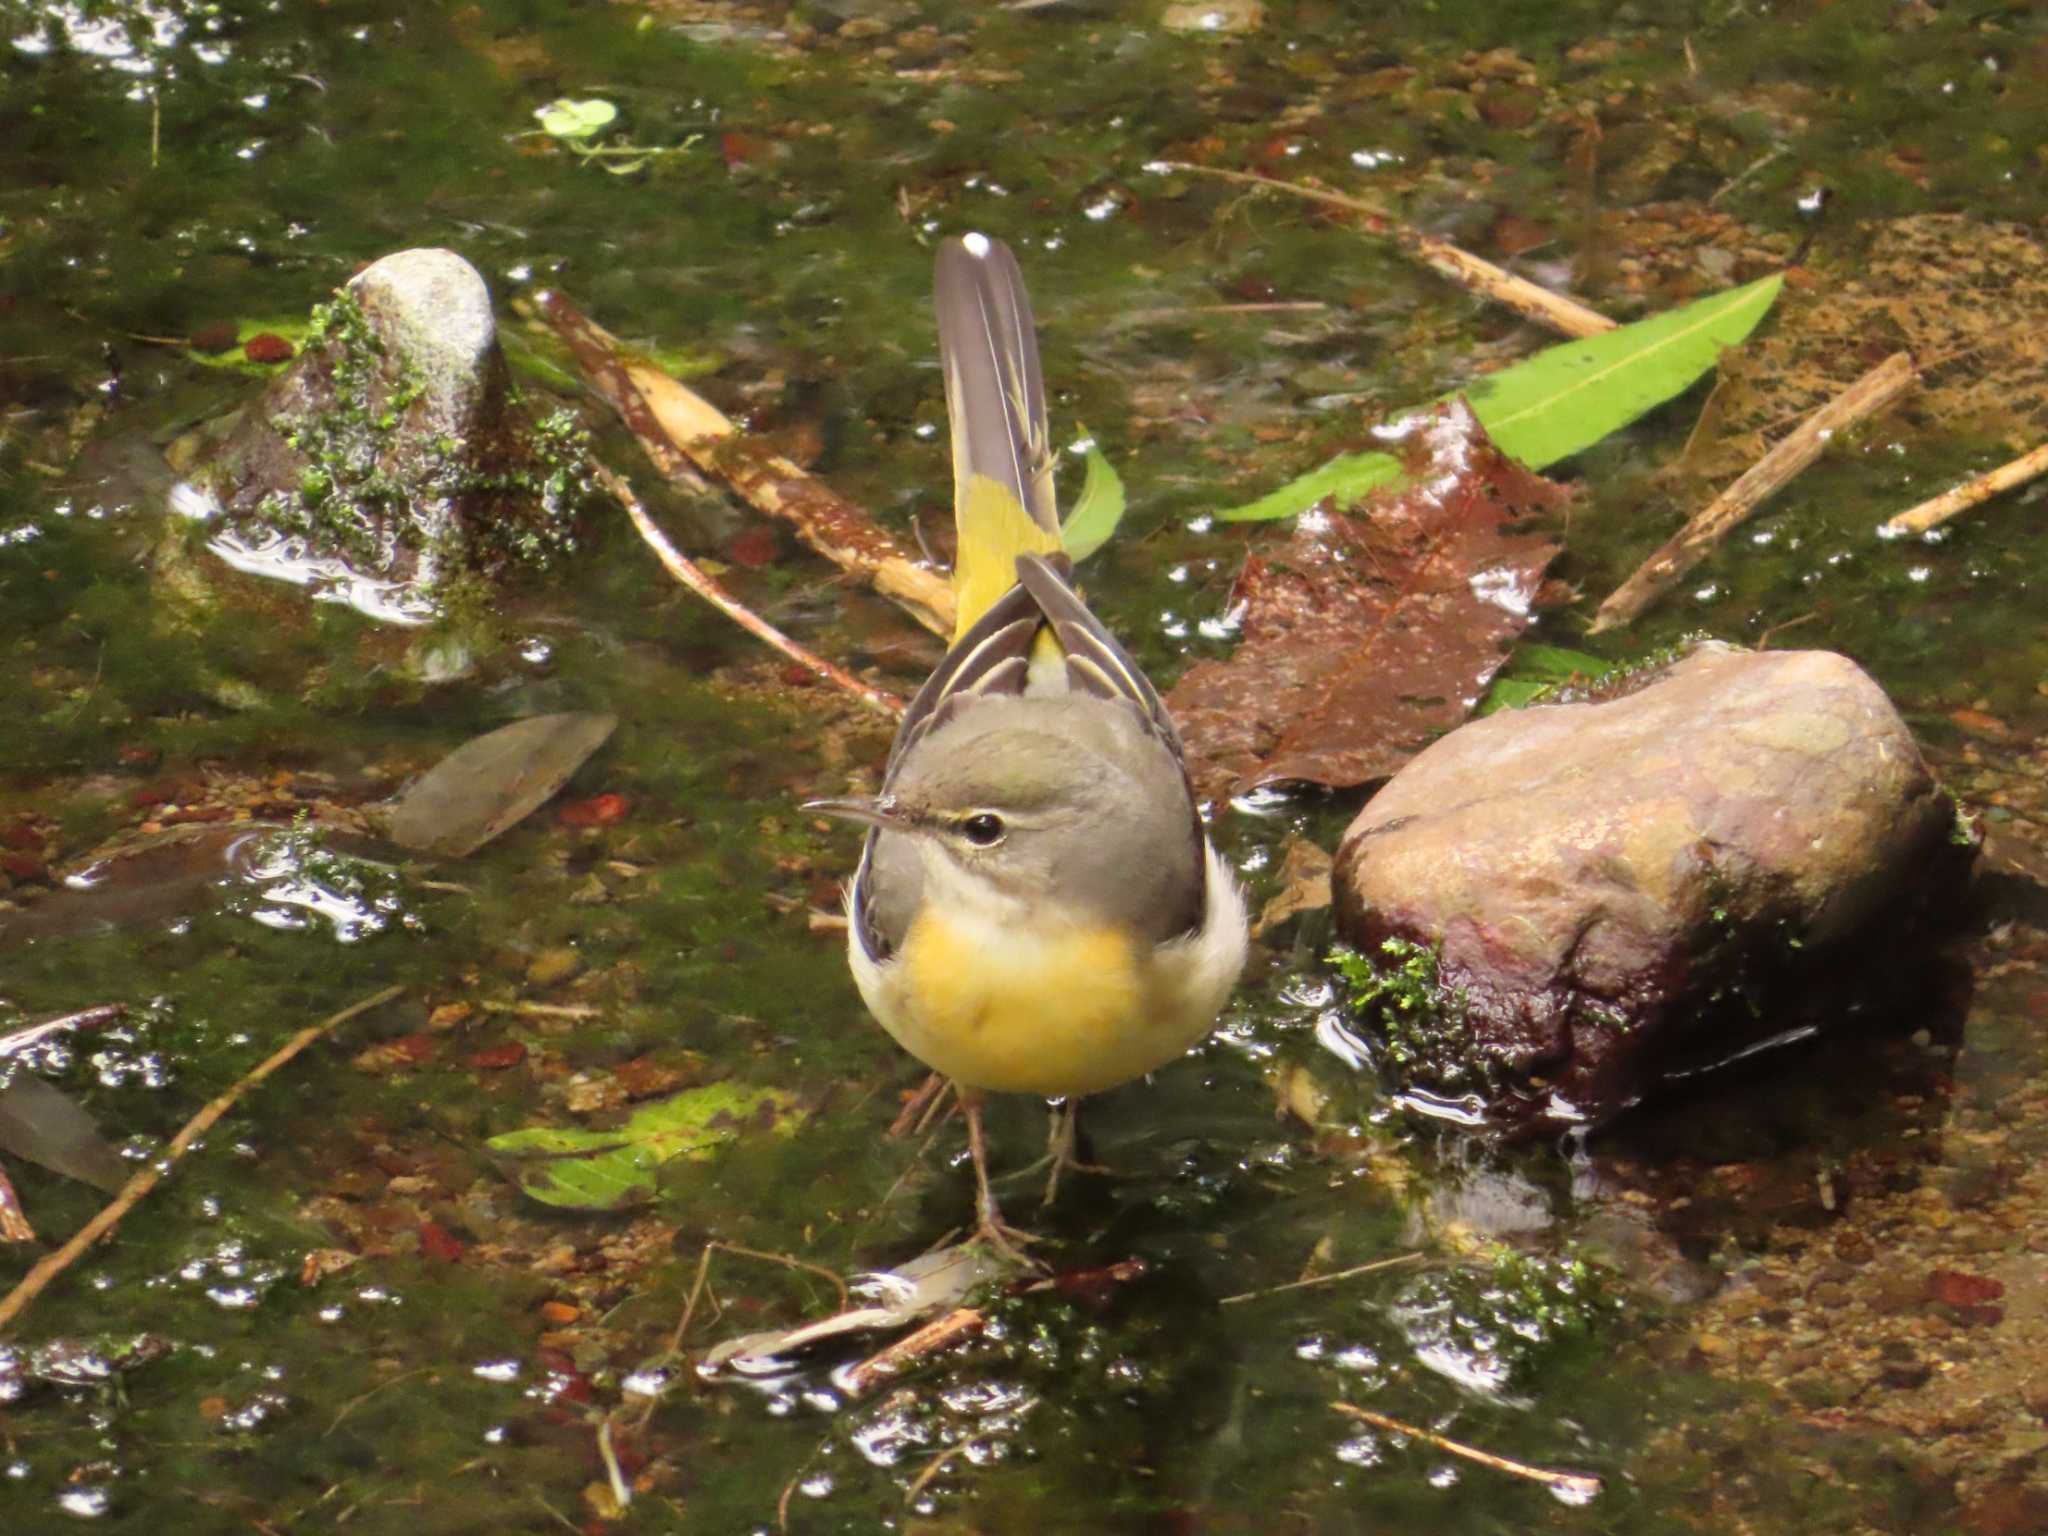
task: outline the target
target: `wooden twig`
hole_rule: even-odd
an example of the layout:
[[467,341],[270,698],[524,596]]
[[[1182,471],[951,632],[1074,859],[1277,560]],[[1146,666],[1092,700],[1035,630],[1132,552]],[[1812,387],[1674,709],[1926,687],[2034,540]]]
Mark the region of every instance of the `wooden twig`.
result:
[[1249,315],[1323,312],[1330,307],[1324,301],[1277,301],[1245,303],[1173,306],[1123,311],[1110,323],[1120,329],[1218,315]]
[[0,1058],[11,1056],[55,1034],[74,1029],[95,1028],[124,1016],[128,1010],[125,1004],[113,1003],[95,1006],[25,1026],[0,1037]]
[[1600,605],[1588,632],[1597,634],[1629,623],[1672,587],[1761,504],[1813,463],[1833,437],[1887,407],[1918,380],[1911,356],[1902,352],[1893,354],[1811,414],[1669,540],[1659,547]]
[[1464,1444],[1419,1427],[1342,1401],[1335,1401],[1329,1405],[1341,1414],[1360,1420],[1382,1430],[1419,1440],[1453,1455],[1560,1490],[1581,1501],[1597,1496],[1604,1486],[1601,1479],[1591,1475],[1560,1472],[1514,1461]]
[[979,1333],[986,1324],[986,1314],[978,1308],[959,1307],[924,1325],[847,1370],[836,1382],[849,1401],[863,1397],[913,1364]]
[[625,1478],[613,1445],[613,1425],[611,1416],[607,1416],[599,1423],[596,1439],[599,1455],[606,1472],[611,1494],[618,1510],[622,1512],[633,1503],[633,1490]]
[[602,1008],[590,1005],[549,1004],[524,1000],[483,1000],[477,1005],[486,1013],[575,1020],[585,1020],[602,1017]]
[[[864,1396],[912,1365],[981,1332],[987,1321],[986,1313],[975,1307],[959,1307],[924,1325],[835,1376],[834,1383],[849,1402]],[[1126,1283],[1145,1273],[1142,1261],[1126,1260],[1097,1269],[1047,1276],[1030,1282],[1012,1294],[1033,1294],[1074,1286],[1078,1279],[1094,1286]]]
[[1879,537],[1892,538],[1924,533],[1985,501],[2048,473],[2048,444],[2043,444],[2021,457],[1898,514],[1879,526]]
[[1372,204],[1334,192],[1237,171],[1176,161],[1156,162],[1163,169],[1213,177],[1339,207],[1357,216],[1368,231],[1394,243],[1397,247],[1460,286],[1511,309],[1568,337],[1582,338],[1618,328],[1616,322],[1589,307],[1537,285],[1444,240],[1400,223]]
[[627,484],[607,467],[592,459],[592,473],[627,512],[641,536],[672,576],[744,629],[816,675],[891,718],[899,718],[905,709],[901,698],[866,683],[797,643],[749,610],[704,571],[674,549]]
[[927,1114],[933,1110],[952,1083],[942,1074],[933,1071],[905,1101],[898,1115],[885,1133],[886,1139],[895,1140],[925,1127]]
[[947,1447],[936,1453],[910,1484],[906,1490],[904,1500],[905,1505],[914,1505],[930,1484],[952,1460],[968,1448],[964,1440]]
[[170,1172],[176,1161],[249,1091],[333,1029],[404,994],[405,987],[392,985],[300,1031],[192,1117],[157,1158],[128,1181],[113,1199],[61,1248],[40,1260],[0,1303],[0,1330],[4,1330],[47,1286],[93,1244],[108,1233]]
[[1424,1257],[1420,1252],[1414,1252],[1395,1256],[1323,1275],[1286,1283],[1262,1290],[1243,1293],[1221,1298],[1218,1305],[1239,1304],[1283,1293],[1333,1284],[1373,1272],[1420,1261]]
[[727,483],[757,509],[790,522],[807,545],[843,569],[861,577],[935,633],[951,638],[955,610],[950,581],[898,545],[865,511],[835,494],[792,462],[745,438],[722,412],[658,368],[625,356],[615,339],[581,313],[563,294],[551,290],[537,296],[538,311],[568,346],[594,388],[617,411],[665,475],[686,472],[684,460]]

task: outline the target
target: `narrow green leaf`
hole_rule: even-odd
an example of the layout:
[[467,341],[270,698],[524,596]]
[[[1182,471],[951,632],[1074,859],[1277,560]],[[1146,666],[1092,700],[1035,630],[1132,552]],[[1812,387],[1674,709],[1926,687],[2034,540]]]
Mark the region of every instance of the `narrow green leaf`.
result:
[[1110,540],[1126,508],[1126,497],[1120,478],[1099,447],[1090,446],[1086,456],[1086,474],[1080,495],[1061,526],[1062,540],[1067,553],[1077,565]]
[[1250,521],[1271,520],[1295,515],[1329,495],[1341,506],[1355,500],[1369,491],[1400,479],[1401,463],[1390,454],[1369,452],[1341,456],[1255,501],[1216,514],[1222,521]]
[[[1546,349],[1526,360],[1476,381],[1462,392],[1495,445],[1533,470],[1543,468],[1588,447],[1685,390],[1714,365],[1722,349],[1742,342],[1770,309],[1782,285],[1782,275],[1774,275],[1615,330]],[[1345,502],[1399,477],[1399,464],[1387,455],[1369,453],[1343,456],[1257,500],[1217,514],[1224,521],[1269,520],[1295,514],[1328,495]]]
[[1538,470],[1588,447],[1685,390],[1714,365],[1721,351],[1742,341],[1769,310],[1782,285],[1782,275],[1775,275],[1606,333],[1550,348],[1521,363],[1476,381],[1463,392],[1496,446]]

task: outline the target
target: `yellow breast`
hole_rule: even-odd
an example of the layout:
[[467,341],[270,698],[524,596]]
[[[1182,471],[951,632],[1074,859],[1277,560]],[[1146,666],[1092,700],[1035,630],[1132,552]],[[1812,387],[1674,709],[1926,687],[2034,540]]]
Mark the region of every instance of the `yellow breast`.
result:
[[994,925],[966,914],[928,908],[915,919],[871,1002],[878,1017],[903,1046],[928,1064],[968,1087],[1056,1096],[1093,1093],[1140,1076],[1187,1050],[1209,1021],[1191,1020],[1160,993],[1152,949],[1116,927]]

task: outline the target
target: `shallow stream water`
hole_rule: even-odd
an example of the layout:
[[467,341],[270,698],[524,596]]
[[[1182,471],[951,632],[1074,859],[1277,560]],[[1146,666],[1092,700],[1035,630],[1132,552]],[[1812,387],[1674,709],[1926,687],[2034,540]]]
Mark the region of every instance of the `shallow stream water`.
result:
[[[938,528],[951,479],[927,294],[934,241],[980,227],[1016,246],[1036,296],[1058,433],[1092,432],[1124,474],[1134,510],[1088,574],[1097,603],[1159,678],[1228,646],[1224,598],[1255,531],[1209,517],[1361,441],[1377,413],[1434,396],[1547,339],[1315,209],[1148,167],[1171,159],[1325,179],[1627,319],[1771,269],[1811,235],[1834,282],[1890,221],[1953,217],[2018,225],[2041,315],[2048,26],[2009,4],[1267,4],[1168,26],[1172,6],[1091,4],[73,3],[0,4],[0,850],[11,889],[43,886],[144,824],[367,805],[481,730],[551,709],[611,711],[620,729],[553,805],[463,862],[364,864],[300,840],[230,874],[188,866],[0,950],[0,1025],[121,1002],[127,1016],[36,1058],[138,1161],[293,1032],[391,984],[407,988],[253,1090],[158,1190],[33,1306],[0,1349],[153,1339],[128,1369],[27,1375],[0,1408],[0,1529],[245,1532],[850,1531],[2016,1532],[2048,1528],[2048,1400],[2019,1364],[2048,1321],[2036,1166],[2048,1126],[2042,875],[2048,655],[2040,492],[2011,494],[1930,542],[1878,542],[1880,519],[2039,440],[2048,360],[2016,344],[1993,377],[1954,381],[1989,342],[1958,319],[1948,386],[1836,449],[1634,629],[1587,643],[1590,607],[1714,488],[1678,469],[1704,387],[1580,458],[1560,574],[1583,593],[1536,634],[1627,661],[1688,633],[1847,650],[1888,687],[1991,842],[1924,1016],[1865,1022],[1711,1079],[1583,1142],[1493,1149],[1395,1108],[1333,1012],[1321,912],[1269,931],[1216,1036],[1180,1064],[1089,1105],[1094,1154],[1121,1176],[1080,1181],[1038,1223],[1063,1269],[1142,1261],[1142,1276],[997,1301],[983,1335],[854,1403],[832,1376],[856,1346],[758,1383],[705,1382],[665,1349],[704,1269],[685,1349],[832,1311],[836,1275],[903,1263],[967,1217],[959,1126],[883,1138],[920,1072],[863,1015],[825,912],[856,843],[794,807],[880,765],[888,726],[801,682],[664,576],[616,513],[596,512],[570,558],[508,592],[461,676],[421,681],[421,640],[290,588],[212,570],[200,589],[166,578],[167,443],[259,389],[261,377],[178,343],[212,327],[290,328],[365,262],[406,246],[449,246],[484,273],[513,341],[523,295],[556,285],[613,332],[690,366],[704,391],[900,532]],[[653,1201],[618,1215],[552,1213],[521,1196],[483,1140],[721,1081],[792,1096],[781,1125],[665,1171]],[[907,693],[938,655],[929,637],[730,501],[666,492],[593,409],[598,449],[743,599],[824,653]],[[1227,809],[1216,834],[1261,903],[1294,836],[1332,846],[1359,797],[1292,795]],[[539,131],[534,111],[561,96],[615,103],[613,144],[674,153],[585,161]],[[1591,1498],[1470,1461],[1331,1409],[1341,1399],[1514,1461],[1602,1479]],[[10,1162],[26,1213],[54,1245],[103,1203],[89,1186]],[[1037,1154],[1040,1110],[1007,1103],[992,1118],[1005,1164]],[[2006,1276],[1999,1317],[1933,1271]],[[1344,1282],[1289,1283],[1406,1255]],[[0,1251],[0,1285],[37,1256]]]

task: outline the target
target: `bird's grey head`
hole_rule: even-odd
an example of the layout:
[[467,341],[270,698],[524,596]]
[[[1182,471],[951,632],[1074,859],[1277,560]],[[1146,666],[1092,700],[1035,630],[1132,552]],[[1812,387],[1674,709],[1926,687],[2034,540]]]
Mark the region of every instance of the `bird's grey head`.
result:
[[1200,829],[1179,760],[1124,705],[1069,696],[1058,700],[1002,700],[965,711],[917,744],[898,765],[883,795],[870,802],[829,802],[819,806],[880,828],[875,857],[878,903],[893,907],[914,878],[919,886],[916,901],[976,898],[1001,902],[1022,911],[1049,908],[1078,922],[1110,920],[1159,941],[1185,931],[1201,919],[1204,874]]

